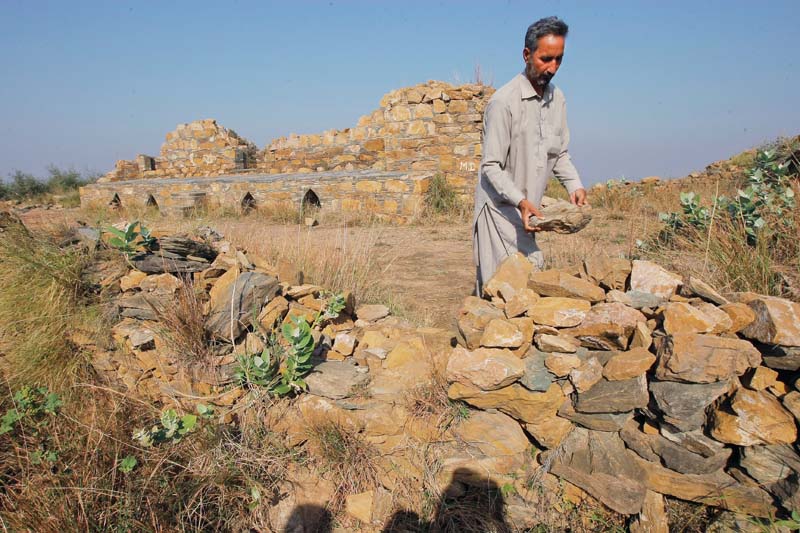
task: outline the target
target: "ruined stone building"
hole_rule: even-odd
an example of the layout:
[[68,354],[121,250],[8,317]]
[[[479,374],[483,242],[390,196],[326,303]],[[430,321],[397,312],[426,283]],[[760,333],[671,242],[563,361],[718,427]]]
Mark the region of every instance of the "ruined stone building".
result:
[[482,112],[494,89],[483,85],[469,84],[456,87],[442,82],[431,82],[393,91],[382,98],[378,109],[360,118],[354,127],[315,134],[291,135],[274,140],[260,151],[256,145],[210,119],[178,125],[175,131],[168,133],[158,156],[140,154],[135,159],[118,161],[114,169],[93,184],[81,189],[81,206],[115,205],[120,206],[150,206],[175,212],[204,208],[248,210],[266,206],[298,207],[309,204],[333,211],[374,213],[401,222],[418,211],[431,178],[438,173],[461,194],[471,196],[481,155]]

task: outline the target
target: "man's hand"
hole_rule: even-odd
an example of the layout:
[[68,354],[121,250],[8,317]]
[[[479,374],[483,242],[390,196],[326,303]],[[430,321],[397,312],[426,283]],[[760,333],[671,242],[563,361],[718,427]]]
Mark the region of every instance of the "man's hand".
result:
[[579,207],[590,206],[587,200],[587,193],[584,188],[580,188],[570,194],[570,202],[575,205]]
[[541,212],[527,199],[523,199],[518,205],[518,209],[520,210],[525,230],[529,232],[535,232],[540,230],[530,224],[529,220],[532,215],[542,218]]

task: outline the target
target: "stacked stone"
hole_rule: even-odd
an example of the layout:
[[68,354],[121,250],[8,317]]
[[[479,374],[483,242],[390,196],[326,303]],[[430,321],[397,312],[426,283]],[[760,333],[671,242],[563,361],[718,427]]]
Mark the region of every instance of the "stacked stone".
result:
[[154,158],[140,154],[136,160],[128,161],[122,160],[117,162],[116,168],[98,181],[103,182],[165,177],[174,178],[204,176],[216,176],[256,167],[257,147],[249,141],[238,136],[234,131],[218,125],[214,119],[206,119],[178,125],[175,131],[167,133],[165,143],[161,146],[160,157]]
[[[800,459],[796,447],[800,397],[795,380],[800,364],[800,303],[749,293],[735,293],[724,297],[698,278],[685,279],[650,262],[592,257],[575,271],[535,271],[522,255],[509,256],[485,288],[483,298],[467,297],[458,315],[459,346],[454,349],[447,366],[450,398],[481,409],[497,410],[514,418],[544,452],[539,461],[554,474],[584,490],[617,512],[633,515],[632,531],[666,531],[663,494],[758,516],[774,516],[780,506],[789,511],[800,506]],[[651,529],[645,524],[663,524],[663,529]]]
[[272,141],[262,153],[259,167],[270,173],[281,173],[365,169],[396,171],[439,171],[452,185],[466,192],[472,188],[480,159],[482,119],[483,110],[494,89],[478,84],[468,84],[456,87],[442,82],[430,81],[423,84],[390,92],[381,99],[380,108],[360,118],[356,127],[340,130],[331,130],[315,135],[292,135]]

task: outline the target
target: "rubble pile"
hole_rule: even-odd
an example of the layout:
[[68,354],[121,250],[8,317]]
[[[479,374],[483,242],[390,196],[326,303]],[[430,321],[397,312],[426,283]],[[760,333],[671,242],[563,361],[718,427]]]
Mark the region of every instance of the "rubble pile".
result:
[[483,409],[508,414],[543,449],[540,463],[619,513],[639,516],[633,523],[666,523],[665,517],[646,516],[663,507],[663,494],[761,517],[776,515],[778,505],[787,510],[799,508],[798,477],[800,461],[796,448],[800,393],[795,381],[800,364],[800,304],[747,292],[722,295],[698,278],[684,279],[652,262],[598,257],[587,260],[577,271],[536,271],[522,255],[509,257],[486,286],[483,297],[466,297],[458,316],[459,347],[455,348],[446,366],[450,398]]
[[[265,413],[263,423],[289,447],[313,446],[314,428],[333,424],[372,449],[376,483],[366,491],[346,496],[345,512],[366,527],[380,528],[398,508],[396,496],[404,490],[421,491],[432,483],[450,495],[471,485],[503,487],[506,521],[517,529],[535,526],[543,510],[556,508],[563,497],[575,502],[597,500],[615,512],[630,516],[631,531],[667,531],[664,494],[763,518],[799,507],[797,433],[800,399],[796,378],[800,363],[800,304],[746,292],[722,295],[698,278],[685,279],[650,262],[598,257],[586,261],[578,269],[538,271],[521,254],[508,257],[480,295],[464,299],[453,330],[415,327],[380,305],[357,305],[352,296],[344,293],[345,308],[335,317],[321,317],[332,294],[321,287],[303,283],[303,273],[238,249],[210,231],[205,238],[161,237],[161,250],[132,258],[126,275],[105,281],[121,319],[113,329],[118,348],[96,351],[94,367],[111,382],[152,400],[192,410],[198,402],[218,405],[223,421],[235,423],[252,415],[258,392],[235,378],[240,359],[260,354],[278,328],[300,316],[315,324],[313,369],[304,379],[308,389]],[[269,509],[272,524],[287,524],[293,509],[306,504],[326,506],[337,490],[331,480],[292,464],[278,502]],[[202,353],[191,353],[175,341],[164,317],[180,312],[176,305],[193,308],[206,343]]]

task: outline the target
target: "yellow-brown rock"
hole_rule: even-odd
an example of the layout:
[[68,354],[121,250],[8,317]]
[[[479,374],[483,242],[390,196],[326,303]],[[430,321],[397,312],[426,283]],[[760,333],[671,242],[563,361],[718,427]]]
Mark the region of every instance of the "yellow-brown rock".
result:
[[368,524],[372,522],[372,512],[374,496],[374,490],[362,492],[363,493],[347,495],[345,499],[345,511],[346,513],[364,523]]
[[747,378],[743,380],[743,381],[748,388],[758,391],[764,390],[776,384],[778,373],[774,370],[764,366],[757,366]]
[[714,321],[700,310],[686,303],[671,302],[664,305],[664,317],[663,326],[666,333],[671,335],[679,333],[709,333],[714,327]]
[[525,372],[525,363],[508,350],[480,348],[471,352],[458,345],[453,351],[448,362],[446,376],[449,382],[458,382],[468,386],[472,386],[485,390],[495,390],[506,386],[518,380]]
[[512,322],[502,319],[493,319],[487,325],[480,339],[480,344],[482,347],[495,348],[519,348],[525,341],[522,332]]
[[574,369],[578,368],[582,363],[581,359],[575,355],[554,353],[545,357],[545,365],[549,371],[558,377],[566,377]]
[[507,301],[513,297],[519,291],[527,287],[528,278],[533,269],[533,263],[520,253],[515,253],[506,258],[498,267],[495,273],[487,283],[483,290],[485,295],[489,297],[500,297]]
[[649,349],[652,344],[652,336],[650,331],[646,324],[646,323],[639,322],[636,326],[630,342],[630,348],[640,348]]
[[712,326],[709,332],[715,334],[721,334],[730,331],[733,327],[733,322],[730,316],[724,311],[713,304],[706,302],[700,302],[698,303],[692,303],[693,306],[704,314],[706,318],[712,322]]
[[728,315],[732,322],[731,327],[728,332],[731,333],[737,333],[755,321],[755,312],[746,303],[735,302],[721,305],[719,309],[723,311]]
[[602,255],[596,255],[585,260],[583,265],[586,276],[589,280],[609,290],[625,291],[626,283],[632,268],[631,261],[623,258],[612,258]]
[[473,296],[468,296],[464,300],[460,309],[459,308],[457,323],[459,332],[467,348],[474,349],[479,347],[481,338],[486,327],[493,319],[504,318],[505,314],[489,302],[480,298]]
[[599,287],[589,282],[570,275],[558,270],[549,270],[547,271],[531,273],[528,282],[528,287],[537,293],[542,296],[560,297],[581,299],[593,302],[598,302],[605,299],[605,291]]
[[535,340],[537,348],[544,352],[575,353],[580,346],[580,342],[573,337],[566,335],[556,335],[542,334],[536,336]]
[[656,375],[659,379],[695,383],[709,383],[726,380],[734,376],[740,376],[750,368],[758,366],[761,361],[761,355],[753,345],[745,340],[690,333],[681,333],[666,337],[659,350]]
[[603,368],[603,376],[607,379],[611,381],[630,379],[643,374],[648,371],[657,358],[648,350],[640,347],[641,348],[633,348],[629,351],[619,352],[610,358]]
[[656,264],[648,261],[634,260],[632,264],[632,268],[630,282],[630,287],[632,291],[639,291],[649,293],[667,299],[674,295],[682,283],[682,278],[676,274],[668,271]]
[[533,308],[540,299],[540,296],[534,291],[526,287],[517,291],[516,294],[506,301],[504,309],[505,313],[508,318],[514,318],[527,313],[529,309]]
[[591,303],[586,300],[570,298],[556,297],[546,297],[539,300],[533,308],[529,308],[528,315],[533,319],[535,324],[540,325],[546,325],[556,327],[570,327],[579,325],[582,321],[591,307]]
[[631,522],[629,531],[632,533],[669,533],[669,525],[663,495],[653,491],[648,490],[645,495],[644,503],[641,512]]
[[588,390],[603,378],[603,366],[596,357],[590,357],[582,362],[580,366],[569,371],[569,379],[579,394]]
[[540,420],[532,423],[526,423],[525,428],[536,440],[539,444],[548,449],[552,449],[558,447],[573,428],[573,424],[569,420],[560,417],[554,412],[543,413],[543,415]]
[[712,415],[711,436],[721,442],[743,446],[750,446],[762,444],[792,444],[797,438],[797,429],[794,417],[786,410],[776,398],[767,392],[753,391],[741,386],[734,394],[730,401],[729,409],[723,406],[719,407]]
[[131,290],[139,287],[140,282],[147,277],[147,274],[134,269],[120,279],[120,288],[123,292]]
[[800,421],[800,392],[794,391],[789,391],[783,398],[783,403],[784,407],[790,411],[793,415],[797,421]]
[[800,346],[800,304],[785,299],[769,297],[762,297],[747,302],[755,314],[755,320],[740,332],[746,337],[767,344],[774,344],[786,346]]
[[265,305],[258,317],[258,321],[264,330],[268,332],[272,331],[274,326],[282,320],[289,308],[289,303],[283,296],[276,296]]
[[518,384],[513,384],[505,388],[493,391],[482,391],[474,387],[470,387],[457,383],[453,383],[448,390],[448,396],[452,399],[463,400],[469,404],[480,409],[496,409],[518,420],[528,423],[538,423],[549,416],[549,413],[556,413],[565,397],[560,388],[557,384],[552,384],[546,392],[533,392]]

